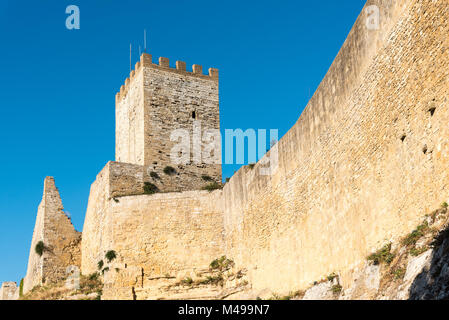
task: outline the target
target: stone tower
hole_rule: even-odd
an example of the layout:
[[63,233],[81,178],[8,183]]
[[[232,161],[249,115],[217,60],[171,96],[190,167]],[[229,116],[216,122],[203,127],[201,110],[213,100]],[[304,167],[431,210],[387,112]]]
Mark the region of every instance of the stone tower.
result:
[[[200,161],[194,156],[207,151],[203,144],[199,146],[193,142],[200,132],[202,137],[200,141],[205,141],[205,132],[211,129],[219,133],[219,99],[218,70],[210,68],[208,75],[204,75],[201,66],[193,65],[192,72],[186,71],[186,62],[176,61],[176,68],[171,68],[167,58],[159,58],[159,64],[153,64],[151,55],[143,54],[133,70],[116,96],[116,161],[148,167],[156,172],[160,172],[167,167],[175,168],[178,175],[184,175],[185,179],[194,178],[199,176],[208,177],[217,182],[221,182],[221,164]],[[182,129],[188,132],[189,156],[190,162],[174,163],[171,152],[180,141],[172,137],[174,130]],[[221,160],[221,142],[216,141],[219,145],[217,157]]]

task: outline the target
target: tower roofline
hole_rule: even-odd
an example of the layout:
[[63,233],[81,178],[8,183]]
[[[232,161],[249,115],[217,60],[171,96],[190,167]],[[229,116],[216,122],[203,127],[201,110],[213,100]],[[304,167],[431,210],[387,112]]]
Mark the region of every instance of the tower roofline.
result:
[[152,54],[143,53],[140,58],[140,60],[135,64],[135,68],[130,72],[130,76],[126,79],[124,85],[121,86],[120,91],[116,95],[116,101],[119,101],[120,97],[125,97],[128,90],[129,85],[135,76],[142,67],[146,67],[158,69],[171,72],[203,79],[208,80],[217,81],[218,83],[219,77],[219,70],[215,68],[208,68],[208,75],[203,74],[203,69],[201,65],[193,64],[192,67],[192,71],[188,71],[186,67],[186,63],[183,61],[176,61],[176,67],[174,68],[170,67],[169,62],[169,58],[163,57],[159,57],[158,64],[152,63]]

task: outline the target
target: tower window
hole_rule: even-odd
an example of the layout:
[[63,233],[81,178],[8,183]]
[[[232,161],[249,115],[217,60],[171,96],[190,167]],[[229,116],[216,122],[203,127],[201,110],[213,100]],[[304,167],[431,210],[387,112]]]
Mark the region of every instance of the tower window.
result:
[[192,113],[192,119],[196,119],[196,113],[194,110]]

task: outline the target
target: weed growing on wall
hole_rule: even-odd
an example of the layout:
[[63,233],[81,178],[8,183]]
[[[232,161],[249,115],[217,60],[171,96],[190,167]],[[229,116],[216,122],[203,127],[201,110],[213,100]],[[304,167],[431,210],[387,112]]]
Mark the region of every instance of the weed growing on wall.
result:
[[35,248],[35,252],[40,256],[42,256],[45,249],[45,245],[44,245],[43,241],[39,241],[36,245]]

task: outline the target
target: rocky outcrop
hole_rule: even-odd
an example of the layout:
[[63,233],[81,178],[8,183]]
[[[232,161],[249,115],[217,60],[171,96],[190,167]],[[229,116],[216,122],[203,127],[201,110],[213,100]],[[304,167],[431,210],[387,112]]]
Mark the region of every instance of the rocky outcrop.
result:
[[396,243],[388,244],[375,253],[370,255],[362,268],[354,270],[353,281],[340,285],[340,281],[338,276],[331,279],[322,281],[313,286],[305,292],[303,300],[435,300],[444,300],[449,299],[449,213],[445,202],[442,208],[427,216],[423,223],[411,233]]

